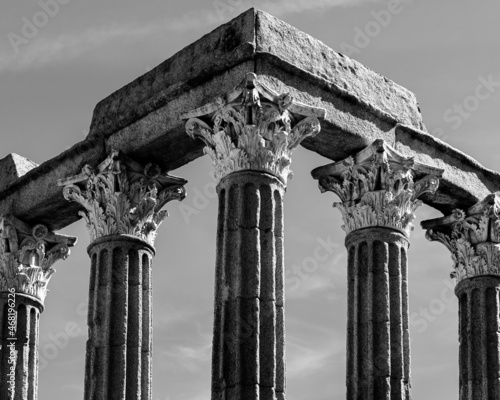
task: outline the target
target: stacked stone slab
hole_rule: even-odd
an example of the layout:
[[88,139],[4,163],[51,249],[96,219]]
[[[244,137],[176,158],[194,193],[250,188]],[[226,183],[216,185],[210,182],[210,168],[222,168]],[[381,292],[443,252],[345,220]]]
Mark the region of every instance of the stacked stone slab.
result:
[[48,291],[47,285],[55,271],[52,266],[56,261],[67,258],[70,253],[69,248],[76,243],[76,238],[52,233],[46,226],[39,224],[32,227],[12,216],[5,216],[0,219],[0,343],[1,347],[0,358],[0,370],[2,374],[0,381],[0,398],[8,400],[36,400],[38,396],[38,366],[39,320],[44,308],[44,301]]
[[500,174],[486,168],[469,156],[427,133],[415,94],[352,59],[334,51],[319,40],[260,10],[250,9],[184,48],[156,67],[110,94],[96,105],[88,137],[12,182],[0,192],[0,214],[12,214],[22,220],[45,224],[54,232],[78,221],[77,205],[66,202],[55,182],[59,179],[78,174],[85,164],[96,166],[106,157],[108,149],[115,148],[140,160],[148,160],[157,164],[165,171],[172,171],[203,155],[201,142],[192,140],[184,134],[184,123],[180,117],[183,112],[201,107],[220,93],[227,93],[240,82],[242,74],[253,72],[268,86],[279,93],[289,92],[302,103],[326,109],[328,114],[321,121],[321,133],[300,143],[305,148],[331,160],[341,160],[369,145],[376,138],[382,138],[406,155],[414,156],[415,160],[445,169],[438,196],[425,196],[421,199],[428,205],[448,215],[454,208],[467,208],[494,191],[500,190]]
[[244,81],[235,89],[212,103],[183,115],[189,136],[202,139],[205,145],[205,153],[210,155],[213,162],[219,200],[215,296],[214,332],[212,366],[212,400],[285,400],[285,369],[283,202],[287,181],[291,174],[290,166],[292,150],[305,138],[319,133],[320,127],[318,117],[324,117],[324,110],[306,106],[295,101],[289,93],[279,95],[261,83],[253,73],[249,73]]
[[155,251],[153,246],[157,229],[168,213],[160,209],[169,201],[175,199],[182,200],[185,196],[184,185],[186,180],[162,173],[158,165],[150,164],[144,166],[117,152],[113,151],[96,169],[86,165],[79,175],[60,181],[66,199],[80,204],[85,209],[79,213],[86,222],[91,239],[88,251],[91,261],[88,316],[89,338],[87,343],[84,399],[89,400],[105,399],[110,400],[150,400],[152,396],[152,284],[151,280],[152,262]]
[[[151,398],[151,264],[154,253],[153,238],[162,216],[159,203],[183,196],[182,182],[116,153],[108,157],[109,149],[117,149],[139,160],[157,163],[163,172],[179,168],[207,152],[212,158],[218,183],[219,204],[212,397],[284,398],[285,387],[282,204],[288,176],[291,150],[298,144],[332,160],[342,160],[379,138],[394,146],[399,153],[382,146],[382,153],[391,154],[386,164],[404,173],[392,182],[383,181],[385,170],[368,168],[366,154],[376,160],[373,149],[317,174],[327,190],[331,181],[362,192],[347,196],[338,207],[343,213],[349,258],[348,398],[408,398],[410,385],[407,285],[408,216],[412,217],[416,190],[410,183],[417,183],[440,168],[445,170],[437,195],[422,194],[422,201],[447,215],[457,208],[466,210],[466,222],[476,212],[468,209],[492,191],[500,190],[500,175],[427,133],[414,94],[291,26],[263,12],[251,9],[193,43],[150,71],[107,97],[96,106],[87,138],[39,166],[14,154],[0,160],[0,216],[11,214],[30,225],[13,229],[19,237],[35,236],[34,229],[44,224],[48,231],[57,231],[84,217],[93,240],[88,250],[92,261],[89,297],[89,338],[86,362],[85,398]],[[497,397],[497,275],[495,268],[485,270],[483,265],[496,265],[496,239],[492,236],[480,243],[471,236],[469,248],[460,237],[451,248],[461,266],[469,255],[481,268],[457,283],[461,314],[461,398]],[[16,288],[17,330],[22,338],[18,345],[16,400],[36,397],[36,351],[39,313],[43,310],[43,299]],[[0,252],[3,273],[10,271],[12,280],[0,291],[0,338],[6,346],[8,289],[29,271],[35,271],[41,261],[27,261],[3,242]],[[51,232],[45,238],[44,249],[55,249],[60,243]],[[409,193],[406,205],[379,195]],[[32,281],[45,287],[51,268],[41,269],[48,274]],[[442,231],[454,240],[456,221]],[[3,380],[0,384],[0,399],[7,397]],[[186,137],[185,126],[191,136],[201,136],[204,142]],[[65,195],[54,183],[62,179]],[[256,73],[237,85],[246,72]],[[341,193],[345,188],[335,186],[332,191]],[[393,184],[404,181],[403,190]],[[220,93],[227,94],[208,104]],[[425,170],[422,163],[436,167]]]
[[410,361],[410,338],[408,309],[407,256],[410,232],[413,228],[412,221],[415,217],[414,212],[422,203],[418,198],[425,193],[434,193],[438,187],[442,170],[416,162],[413,158],[402,155],[382,140],[377,140],[371,146],[347,159],[315,169],[311,174],[318,180],[322,192],[331,191],[340,196],[341,202],[333,205],[342,212],[348,255],[348,306],[347,343],[347,400],[411,400]]
[[464,211],[457,209],[450,215],[438,219],[423,221],[421,226],[427,230],[427,238],[432,241],[439,241],[450,250],[453,261],[453,271],[450,276],[456,279],[455,291],[459,302],[459,380],[460,400],[475,399],[500,399],[500,192],[487,197],[482,201]]

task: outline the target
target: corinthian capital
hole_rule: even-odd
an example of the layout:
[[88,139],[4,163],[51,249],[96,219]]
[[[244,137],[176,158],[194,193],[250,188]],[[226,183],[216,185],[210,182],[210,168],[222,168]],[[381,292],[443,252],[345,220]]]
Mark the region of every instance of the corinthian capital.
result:
[[48,291],[47,284],[55,271],[52,267],[57,260],[65,259],[69,256],[71,247],[76,243],[78,238],[51,233],[47,227],[41,224],[31,227],[12,216],[5,216],[0,218],[0,292],[5,292],[12,288],[18,293],[34,296],[43,304],[45,298]]
[[459,282],[464,279],[486,275],[500,276],[500,192],[487,196],[484,200],[465,210],[455,209],[451,215],[440,218],[422,222],[422,228],[427,229],[426,236],[428,240],[440,242],[446,246],[451,253],[453,264],[453,271],[450,275]]
[[245,170],[263,171],[276,176],[286,184],[292,173],[290,168],[292,151],[307,137],[316,136],[320,131],[320,123],[318,117],[325,117],[325,110],[305,105],[295,101],[289,93],[279,95],[260,82],[255,74],[249,72],[245,81],[226,96],[217,98],[214,102],[184,114],[181,118],[186,120],[186,133],[193,138],[200,138],[205,144],[204,153],[211,157],[217,181],[233,172]]
[[81,174],[59,181],[59,186],[64,186],[63,195],[69,201],[75,201],[85,209],[79,212],[85,221],[92,241],[105,236],[119,234],[131,235],[141,239],[153,245],[157,229],[168,213],[160,210],[166,203],[174,199],[181,200],[185,197],[185,188],[186,180],[163,173],[158,166],[150,163],[144,166],[114,150],[98,167],[94,168],[87,165],[83,169]]
[[312,176],[319,181],[319,187],[322,192],[331,191],[338,195],[342,202],[334,203],[334,207],[338,208],[342,214],[344,223],[342,227],[346,233],[362,228],[379,226],[394,229],[399,231],[408,237],[413,227],[414,212],[423,203],[417,199],[425,193],[436,193],[443,170],[417,162],[413,158],[399,153],[384,141],[380,139],[375,141],[372,145],[353,156],[341,161],[317,168],[312,171]]

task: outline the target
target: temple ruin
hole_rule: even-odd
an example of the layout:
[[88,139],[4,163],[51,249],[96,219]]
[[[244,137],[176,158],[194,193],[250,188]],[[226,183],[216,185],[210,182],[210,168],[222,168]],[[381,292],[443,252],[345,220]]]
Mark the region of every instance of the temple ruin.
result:
[[[348,258],[347,375],[346,397],[350,400],[411,400],[410,331],[408,312],[408,251],[415,214],[423,203],[441,211],[444,217],[422,222],[429,240],[443,243],[451,252],[459,311],[460,400],[500,399],[500,175],[427,133],[414,94],[267,13],[252,9],[211,32],[97,104],[87,138],[40,166],[12,153],[0,161],[0,372],[0,400],[37,400],[38,370],[38,331],[49,280],[57,278],[52,264],[69,256],[78,239],[55,232],[83,218],[90,234],[88,333],[85,367],[85,400],[152,400],[152,274],[158,228],[167,215],[163,207],[172,200],[182,201],[189,189],[188,181],[168,173],[206,154],[213,163],[219,201],[217,235],[212,363],[212,400],[284,400],[286,396],[285,318],[283,206],[295,148],[300,145],[333,161],[311,171],[322,192],[332,191],[340,200],[334,205],[342,214]],[[259,329],[244,329],[249,323]]]

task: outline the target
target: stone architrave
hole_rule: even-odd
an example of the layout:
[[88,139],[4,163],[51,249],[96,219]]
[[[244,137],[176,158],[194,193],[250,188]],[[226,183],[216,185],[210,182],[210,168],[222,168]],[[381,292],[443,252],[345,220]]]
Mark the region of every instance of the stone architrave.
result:
[[186,180],[163,173],[157,165],[150,164],[142,165],[116,151],[112,151],[108,158],[96,168],[86,166],[79,175],[60,181],[59,185],[64,186],[63,193],[67,200],[76,202],[84,208],[80,213],[86,223],[91,240],[88,250],[91,261],[88,316],[89,338],[87,344],[84,399],[89,400],[150,400],[152,395],[151,389],[152,369],[152,260],[155,253],[154,242],[158,228],[168,213],[160,209],[168,202],[174,199],[182,200],[185,196],[184,187]]
[[285,399],[284,267],[283,236],[283,198],[288,180],[292,175],[290,168],[292,151],[305,137],[315,136],[320,130],[319,117],[325,117],[325,111],[296,102],[289,93],[279,95],[261,83],[255,74],[249,73],[244,81],[230,93],[201,108],[183,115],[188,135],[202,140],[205,144],[204,152],[210,156],[213,163],[219,199],[215,296],[215,312],[212,367],[212,400],[260,399],[265,400]]
[[0,357],[0,370],[2,374],[0,381],[0,398],[8,400],[36,400],[38,396],[38,364],[39,322],[40,314],[44,308],[44,301],[48,291],[48,283],[55,272],[54,263],[69,256],[71,247],[76,243],[77,238],[51,233],[45,225],[40,224],[29,226],[13,216],[8,215],[0,218],[0,341],[1,348]]
[[400,154],[383,140],[376,140],[373,144],[355,155],[344,160],[312,170],[312,176],[319,181],[320,191],[332,191],[339,196],[341,202],[333,204],[342,214],[348,254],[348,314],[347,341],[347,400],[381,400],[409,400],[411,396],[410,367],[410,342],[408,308],[407,259],[410,232],[413,228],[414,211],[423,203],[417,199],[425,193],[434,193],[438,187],[442,170],[416,162],[413,158]]
[[421,226],[427,230],[427,238],[432,241],[437,241],[445,245],[450,252],[453,262],[451,277],[456,279],[455,291],[459,302],[459,382],[460,400],[475,399],[500,399],[500,228],[500,192],[487,196],[484,200],[465,210],[456,209],[452,214],[438,219],[423,221]]

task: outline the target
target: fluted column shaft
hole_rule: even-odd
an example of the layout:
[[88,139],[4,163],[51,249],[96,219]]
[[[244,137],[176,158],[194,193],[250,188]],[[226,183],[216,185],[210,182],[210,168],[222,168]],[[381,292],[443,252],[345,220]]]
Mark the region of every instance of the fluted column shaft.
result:
[[410,351],[407,274],[407,252],[409,245],[407,238],[397,231],[381,227],[358,229],[347,235],[346,242],[348,253],[348,318],[347,341],[347,400],[410,400]]
[[492,276],[480,276],[470,279],[464,279],[456,285],[455,292],[459,300],[459,341],[460,345],[459,352],[460,378],[459,377],[460,400],[487,400],[500,398],[500,300],[499,296],[500,290],[500,278]]
[[113,235],[98,239],[89,246],[88,251],[91,258],[91,265],[88,320],[89,334],[87,345],[85,376],[85,400],[151,400],[152,318],[151,268],[154,249],[144,241],[132,236],[124,235]]
[[[2,375],[0,379],[0,399],[13,400],[36,400],[38,396],[38,349],[39,327],[39,318],[44,306],[34,297],[18,293],[12,296],[5,292],[0,294],[0,320],[2,324],[0,331],[0,371]],[[18,318],[12,326],[11,322],[14,315]],[[15,326],[15,332],[8,328]]]
[[212,378],[212,400],[230,400],[257,399],[264,400],[285,399],[285,339],[284,316],[284,266],[283,243],[283,197],[285,188],[281,181],[270,174],[252,171],[244,171],[230,174],[221,180],[217,188],[219,197],[219,211],[218,218],[214,330]]

